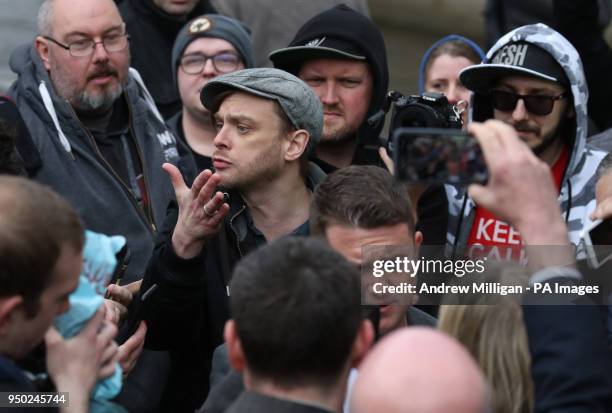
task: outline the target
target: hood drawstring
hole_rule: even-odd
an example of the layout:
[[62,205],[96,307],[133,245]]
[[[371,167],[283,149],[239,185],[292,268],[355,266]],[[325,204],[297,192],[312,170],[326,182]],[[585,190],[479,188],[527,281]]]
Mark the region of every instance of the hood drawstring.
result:
[[162,124],[165,124],[165,120],[159,111],[155,103],[153,98],[144,83],[138,71],[130,66],[129,73],[134,79],[138,85],[143,95],[144,99],[151,110]]
[[455,237],[454,241],[451,256],[451,260],[456,258],[457,249],[463,223],[465,211],[468,201],[468,197],[466,192],[463,198],[462,206],[460,212],[458,222],[455,233]]
[[[57,114],[52,101],[51,96],[46,85],[45,81],[40,81],[39,86],[39,92],[46,110],[49,114],[58,133],[58,137],[64,149],[74,158],[69,141],[61,128]],[[160,121],[160,122],[165,123],[164,119],[158,110],[150,93],[146,87],[139,73],[134,69],[130,67],[129,72],[137,83],[147,104],[151,110]]]
[[569,227],[569,217],[572,206],[572,189],[571,180],[567,179],[568,193],[568,205],[567,210],[565,216],[565,220]]
[[39,87],[39,91],[43,101],[44,105],[52,120],[57,131],[60,142],[65,150],[74,158],[72,153],[71,146],[67,138],[61,128],[59,122],[51,97],[44,81],[40,81]]

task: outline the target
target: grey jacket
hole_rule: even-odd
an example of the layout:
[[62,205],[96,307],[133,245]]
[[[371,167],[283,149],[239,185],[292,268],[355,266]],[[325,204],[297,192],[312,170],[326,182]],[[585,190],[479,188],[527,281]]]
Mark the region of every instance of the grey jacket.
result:
[[89,230],[112,235],[118,234],[126,236],[131,253],[131,260],[124,279],[128,282],[141,278],[153,249],[157,227],[164,221],[166,207],[175,196],[170,181],[161,167],[164,162],[179,163],[176,139],[165,125],[135,70],[130,69],[130,78],[121,98],[127,101],[129,109],[129,125],[131,136],[135,138],[138,155],[141,161],[146,189],[150,198],[147,210],[143,211],[131,191],[118,177],[101,155],[94,143],[93,137],[79,120],[69,103],[57,95],[46,71],[33,45],[29,44],[18,48],[12,53],[10,61],[11,69],[18,74],[18,80],[11,86],[9,94],[15,101],[32,137],[33,142],[42,159],[42,166],[31,173],[34,179],[51,187],[67,199],[77,211]]
[[[521,27],[505,35],[489,50],[483,63],[488,63],[494,54],[507,43],[522,40],[536,45],[550,53],[564,70],[571,84],[575,115],[574,130],[568,132],[574,144],[570,148],[570,157],[564,174],[558,199],[563,216],[568,226],[570,242],[579,247],[577,254],[578,258],[583,258],[583,253],[580,247],[580,235],[584,227],[591,222],[589,215],[595,208],[595,195],[596,173],[598,166],[607,154],[587,144],[587,133],[588,121],[587,110],[588,90],[580,57],[575,49],[562,35],[543,24],[537,24]],[[447,235],[447,255],[451,256],[461,255],[466,244],[475,214],[474,202],[467,196],[465,188],[460,188],[450,185],[445,185],[449,206],[449,223]],[[472,98],[471,112],[473,120],[482,121],[492,117],[492,109],[486,96],[475,93]]]

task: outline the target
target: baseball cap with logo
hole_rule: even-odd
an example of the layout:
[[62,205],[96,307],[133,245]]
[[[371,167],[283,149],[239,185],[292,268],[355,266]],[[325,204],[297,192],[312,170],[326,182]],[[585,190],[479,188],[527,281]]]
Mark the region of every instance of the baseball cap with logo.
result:
[[551,81],[564,85],[569,84],[564,70],[554,58],[545,50],[533,44],[525,42],[513,42],[502,47],[490,58],[490,63],[486,63],[470,66],[460,72],[460,80],[467,88],[476,92],[486,92],[502,77],[516,75],[524,75]]
[[307,60],[323,58],[351,59],[364,61],[369,60],[368,44],[380,47],[382,34],[369,18],[343,4],[332,8],[315,16],[308,21],[299,29],[294,38],[287,47],[273,51],[269,56],[275,67],[292,72],[295,71],[296,66]]

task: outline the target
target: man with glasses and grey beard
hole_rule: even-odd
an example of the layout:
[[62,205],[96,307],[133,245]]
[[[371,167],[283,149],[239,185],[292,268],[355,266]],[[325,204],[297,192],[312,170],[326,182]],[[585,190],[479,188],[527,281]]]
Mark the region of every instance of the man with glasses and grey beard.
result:
[[172,54],[172,64],[174,81],[178,88],[183,107],[181,111],[168,120],[168,124],[178,138],[188,146],[199,171],[213,167],[211,158],[215,148],[213,142],[216,132],[210,113],[200,102],[200,92],[206,83],[221,74],[228,73],[255,66],[249,31],[243,24],[232,18],[216,14],[205,14],[190,21],[181,29],[174,43]]
[[42,166],[27,172],[36,180],[50,186],[71,202],[89,230],[109,234],[126,236],[131,252],[131,258],[123,283],[135,281],[141,277],[154,245],[154,238],[169,201],[174,198],[171,183],[160,166],[166,162],[178,164],[179,158],[176,139],[164,124],[137,73],[130,69],[129,38],[113,0],[47,0],[41,6],[38,19],[39,33],[34,42],[16,49],[11,56],[11,67],[20,76],[9,91],[29,129],[34,144],[42,160]]
[[[88,229],[105,234],[125,236],[131,253],[131,259],[122,279],[122,285],[141,279],[154,246],[157,230],[165,216],[166,207],[174,197],[173,187],[160,165],[168,162],[194,170],[195,164],[190,156],[180,162],[176,139],[164,122],[137,72],[130,69],[129,39],[122,19],[113,0],[47,0],[42,3],[38,17],[38,35],[34,41],[15,50],[10,59],[11,68],[20,76],[9,91],[29,130],[35,151],[40,156],[41,166],[26,171],[32,178],[51,187],[70,202]],[[144,352],[128,379],[125,407],[132,411],[144,411],[147,405],[158,405],[168,362],[167,355]],[[146,388],[147,395],[137,393]]]
[[[568,226],[570,242],[578,246],[581,230],[591,222],[589,215],[595,208],[595,170],[606,154],[587,145],[587,105],[588,91],[580,58],[576,50],[561,34],[542,24],[520,27],[502,37],[489,51],[483,63],[465,68],[460,75],[461,82],[474,93],[472,100],[472,119],[480,122],[492,118],[503,121],[513,127],[521,138],[542,161],[549,165],[552,178],[558,191],[558,199],[563,216]],[[447,185],[446,189],[449,202],[449,223],[447,237],[448,253],[454,255],[464,255],[474,259],[482,257],[520,261],[524,261],[525,253],[520,233],[485,208],[475,204],[465,189]]]

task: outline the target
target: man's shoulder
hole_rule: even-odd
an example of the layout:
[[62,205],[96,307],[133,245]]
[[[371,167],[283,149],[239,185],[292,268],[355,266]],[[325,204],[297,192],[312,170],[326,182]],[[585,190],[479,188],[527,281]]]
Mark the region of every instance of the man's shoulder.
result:
[[612,127],[588,138],[588,144],[600,150],[607,152],[612,152]]
[[36,390],[34,386],[25,375],[21,369],[11,360],[0,355],[0,391],[6,392],[7,391],[31,391]]
[[303,413],[329,413],[329,411],[319,407],[312,405],[265,395],[251,391],[244,391],[239,397],[234,404],[233,403],[227,411],[229,413],[254,412],[268,412],[272,411],[278,413],[282,412]]
[[313,189],[319,184],[327,177],[327,173],[323,171],[323,170],[319,165],[310,160],[308,168],[307,177],[308,180],[307,185]]
[[585,149],[581,157],[579,162],[574,169],[570,177],[569,177],[572,182],[572,185],[581,187],[586,185],[590,186],[594,186],[596,182],[598,168],[602,161],[608,156],[608,152],[600,148],[593,145],[589,141],[584,148]]

